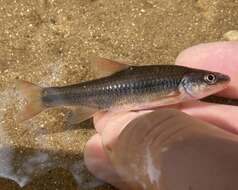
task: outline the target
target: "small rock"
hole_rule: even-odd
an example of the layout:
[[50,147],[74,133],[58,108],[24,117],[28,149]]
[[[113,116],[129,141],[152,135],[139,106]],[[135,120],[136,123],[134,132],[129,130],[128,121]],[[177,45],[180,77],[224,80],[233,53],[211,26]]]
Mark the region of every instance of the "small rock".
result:
[[232,30],[227,32],[223,35],[223,36],[225,40],[232,41],[238,41],[238,30]]

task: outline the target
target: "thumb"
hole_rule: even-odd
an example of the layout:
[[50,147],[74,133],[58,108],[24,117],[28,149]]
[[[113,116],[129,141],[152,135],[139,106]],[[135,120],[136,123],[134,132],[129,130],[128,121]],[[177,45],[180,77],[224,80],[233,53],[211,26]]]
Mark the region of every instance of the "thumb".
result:
[[[121,180],[128,186],[128,189],[158,189],[162,190],[173,189],[182,190],[190,188],[193,189],[204,189],[202,190],[215,189],[222,190],[229,189],[230,185],[238,187],[238,183],[235,179],[238,174],[238,163],[237,165],[238,154],[237,145],[238,141],[236,136],[214,126],[195,119],[179,111],[166,109],[162,109],[139,117],[129,123],[121,132],[117,140],[110,144],[110,141],[103,141],[104,149]],[[107,137],[102,135],[102,139]]]

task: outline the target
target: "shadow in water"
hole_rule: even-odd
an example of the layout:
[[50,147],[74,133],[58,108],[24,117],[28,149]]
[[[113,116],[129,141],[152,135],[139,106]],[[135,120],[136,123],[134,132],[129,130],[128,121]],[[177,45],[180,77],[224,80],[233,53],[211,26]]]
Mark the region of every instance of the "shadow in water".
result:
[[81,129],[94,129],[93,120],[94,119],[89,119],[83,122],[78,124],[74,124],[72,125],[73,124],[68,124],[66,128],[64,129],[67,130],[76,130],[80,128]]

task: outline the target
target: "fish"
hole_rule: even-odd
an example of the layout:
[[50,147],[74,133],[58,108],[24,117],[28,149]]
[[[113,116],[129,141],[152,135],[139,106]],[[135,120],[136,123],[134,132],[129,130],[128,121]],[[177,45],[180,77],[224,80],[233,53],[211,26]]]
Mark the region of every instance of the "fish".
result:
[[80,123],[92,117],[96,112],[104,110],[115,110],[138,111],[142,110],[155,109],[159,107],[176,104],[187,101],[201,99],[224,89],[228,86],[230,80],[229,76],[221,73],[210,71],[175,65],[145,65],[137,66],[123,63],[103,58],[99,58],[92,64],[92,68],[97,77],[95,79],[75,84],[65,86],[41,87],[27,81],[17,80],[17,88],[26,99],[27,103],[21,112],[17,116],[16,121],[21,122],[30,119],[44,110],[51,108],[63,106],[72,109],[72,114],[68,121],[72,124]]

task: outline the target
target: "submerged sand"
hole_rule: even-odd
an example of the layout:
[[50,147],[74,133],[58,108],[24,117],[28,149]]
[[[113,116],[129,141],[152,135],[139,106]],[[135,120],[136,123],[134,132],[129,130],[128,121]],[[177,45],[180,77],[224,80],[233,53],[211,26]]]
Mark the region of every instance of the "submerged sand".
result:
[[71,84],[94,78],[89,66],[91,56],[97,56],[126,61],[136,64],[173,64],[176,57],[180,51],[195,44],[214,41],[223,39],[223,34],[227,32],[238,28],[238,0],[123,0],[119,1],[105,0],[18,0],[12,1],[0,0],[0,96],[0,176],[12,179],[12,180],[0,178],[0,187],[5,190],[20,189],[20,184],[25,189],[76,189],[82,185],[92,190],[94,185],[99,189],[112,189],[106,185],[100,187],[101,183],[95,180],[87,171],[83,163],[83,149],[86,142],[94,132],[91,120],[76,126],[70,126],[67,122],[68,110],[62,108],[45,111],[33,119],[23,124],[16,123],[13,119],[21,107],[22,101],[15,90],[14,79],[24,79],[43,86],[62,85]]

